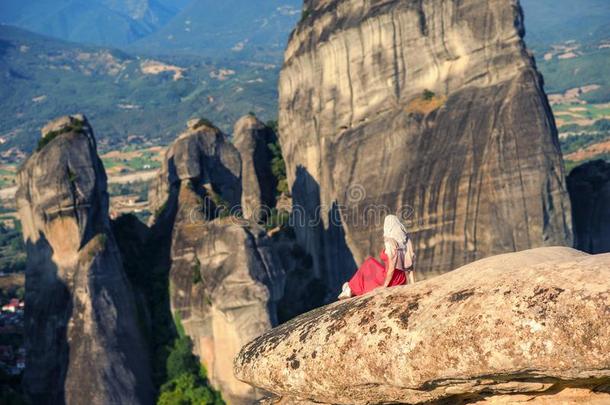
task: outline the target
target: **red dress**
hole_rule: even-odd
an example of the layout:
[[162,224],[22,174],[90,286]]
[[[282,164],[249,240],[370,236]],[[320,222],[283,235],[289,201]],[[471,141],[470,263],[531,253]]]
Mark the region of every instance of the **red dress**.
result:
[[[387,274],[385,266],[373,257],[369,257],[363,263],[349,282],[349,285],[353,295],[357,296],[365,294],[375,289],[384,285],[386,274]],[[403,285],[407,284],[407,276],[404,271],[396,269],[390,282],[389,287]],[[388,260],[385,249],[380,252],[380,259],[386,264]]]

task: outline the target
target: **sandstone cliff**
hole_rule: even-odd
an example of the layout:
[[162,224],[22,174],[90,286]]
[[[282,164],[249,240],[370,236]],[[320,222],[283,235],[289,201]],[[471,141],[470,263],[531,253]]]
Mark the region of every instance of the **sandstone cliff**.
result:
[[610,252],[610,164],[601,160],[586,163],[572,170],[567,180],[572,206],[572,215],[574,223],[574,246],[579,249],[593,254]]
[[172,238],[171,249],[170,292],[171,308],[176,320],[193,341],[195,351],[208,371],[208,375],[213,385],[221,390],[224,398],[231,403],[249,402],[260,397],[260,392],[234,378],[231,360],[245,343],[277,324],[276,303],[282,296],[284,276],[278,261],[269,245],[269,240],[262,229],[230,214],[239,205],[241,188],[240,177],[241,164],[238,151],[227,141],[222,133],[208,123],[196,127],[191,123],[187,132],[180,136],[169,149],[158,179],[150,195],[159,208],[157,222],[160,227],[164,221],[168,223],[167,236]]
[[241,207],[245,218],[252,219],[256,222],[264,221],[275,204],[275,193],[277,182],[271,170],[271,162],[273,157],[268,145],[276,141],[276,136],[272,129],[268,128],[253,115],[247,115],[238,120],[235,126],[233,136],[234,144],[240,153],[242,164],[242,196]]
[[235,361],[235,374],[241,379],[283,397],[286,402],[305,400],[334,404],[427,403],[431,401],[446,401],[440,403],[513,403],[544,404],[563,403],[610,404],[610,311],[610,255],[591,256],[568,248],[541,248],[483,259],[452,272],[418,284],[381,290],[363,297],[333,304],[303,315],[263,335],[244,347]]
[[151,404],[154,394],[150,374],[147,347],[138,328],[138,321],[131,289],[123,271],[120,254],[109,225],[106,177],[102,163],[97,154],[95,139],[91,127],[83,116],[62,117],[46,126],[38,150],[24,163],[18,175],[19,188],[16,197],[27,249],[25,334],[27,354],[24,386],[31,403],[60,404],[107,404],[114,403]]
[[[239,206],[241,198],[241,163],[239,153],[226,139],[225,135],[211,123],[201,119],[193,119],[187,123],[187,130],[169,147],[158,176],[152,183],[149,193],[150,208],[155,214],[152,220],[168,220],[172,223],[175,215],[179,214],[178,221],[188,217],[197,218],[213,219],[223,212],[227,214],[231,208]],[[178,211],[178,196],[184,192],[186,197],[193,196],[193,200],[188,202],[184,200],[180,211]],[[198,212],[199,196],[204,199],[205,207]],[[186,193],[187,189],[194,193]]]
[[[547,245],[571,245],[571,218],[555,124],[543,87],[542,80],[524,44],[523,16],[518,0],[414,1],[306,0],[303,18],[289,40],[279,84],[279,132],[295,203],[303,212],[304,220],[314,220],[298,230],[299,238],[316,260],[316,275],[335,289],[368,254],[377,254],[381,248],[381,227],[384,214],[400,212],[412,231],[418,255],[418,268],[425,277],[441,274],[458,266],[489,255]],[[322,205],[322,223],[318,224],[318,205]]]

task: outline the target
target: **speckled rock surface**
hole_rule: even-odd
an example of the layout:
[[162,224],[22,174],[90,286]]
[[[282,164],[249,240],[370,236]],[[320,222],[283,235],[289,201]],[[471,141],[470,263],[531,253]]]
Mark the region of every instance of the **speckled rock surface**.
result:
[[[304,209],[306,219],[317,218],[321,204],[322,224],[298,228],[298,236],[316,260],[316,270],[335,291],[366,256],[378,254],[382,244],[381,233],[383,213],[400,211],[407,221],[417,250],[420,277],[430,277],[490,255],[543,246],[571,245],[570,209],[555,123],[536,68],[523,43],[523,17],[518,0],[427,1],[306,0],[304,17],[290,38],[279,83],[279,133],[295,205]],[[341,223],[328,219],[340,213]],[[382,218],[371,221],[371,212]]]
[[288,399],[340,404],[411,403],[445,400],[452,404],[463,400],[496,401],[555,394],[564,388],[584,389],[594,399],[593,388],[608,392],[610,379],[610,255],[591,256],[568,248],[541,248],[481,260],[439,277],[415,285],[381,290],[366,296],[337,303],[309,312],[263,335],[244,347],[235,361],[235,372],[238,378]]
[[253,115],[246,115],[236,122],[233,137],[234,144],[240,153],[242,164],[242,211],[245,218],[252,219],[256,222],[263,221],[270,211],[271,207],[275,207],[275,189],[277,182],[271,171],[271,161],[273,157],[268,145],[276,140],[276,136],[272,129],[267,127]]
[[151,404],[154,398],[147,347],[140,330],[131,288],[124,274],[120,255],[109,225],[106,176],[102,163],[98,156],[93,132],[84,116],[61,117],[44,127],[43,135],[56,134],[55,138],[28,159],[20,169],[18,176],[17,204],[27,250],[25,336],[27,355],[23,384],[32,404]]

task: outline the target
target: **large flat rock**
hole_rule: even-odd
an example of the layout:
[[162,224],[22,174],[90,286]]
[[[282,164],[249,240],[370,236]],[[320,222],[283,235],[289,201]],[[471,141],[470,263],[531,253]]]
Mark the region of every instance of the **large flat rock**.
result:
[[[235,361],[235,372],[238,378],[286,398],[340,404],[386,403],[390,402],[419,403],[446,399],[452,401],[493,399],[497,404],[512,398],[535,398],[539,395],[555,395],[564,388],[583,389],[592,398],[591,388],[609,386],[610,376],[610,255],[591,256],[568,248],[543,248],[488,258],[419,284],[377,291],[369,295],[314,310],[274,329],[245,346]],[[573,394],[583,399],[588,396]]]

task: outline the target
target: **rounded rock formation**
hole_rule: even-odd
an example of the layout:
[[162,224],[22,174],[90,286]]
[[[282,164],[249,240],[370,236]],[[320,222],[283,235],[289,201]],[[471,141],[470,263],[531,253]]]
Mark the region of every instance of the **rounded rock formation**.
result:
[[526,400],[539,404],[564,398],[576,398],[573,403],[588,403],[593,400],[610,402],[610,255],[591,256],[568,248],[541,248],[481,260],[444,275],[415,285],[378,290],[372,294],[323,307],[301,316],[266,333],[245,346],[235,361],[235,374],[242,380],[290,400],[306,400],[334,404],[423,403],[446,400],[448,404],[479,400],[495,403]]
[[241,204],[243,216],[256,222],[262,222],[270,212],[271,208],[275,206],[275,191],[277,182],[271,170],[271,161],[273,157],[268,145],[276,141],[276,136],[272,129],[268,127],[252,115],[248,114],[236,122],[233,135],[234,144],[240,153],[242,164],[242,200]]
[[194,351],[206,368],[211,383],[221,391],[224,399],[233,404],[249,403],[262,396],[261,392],[237,380],[232,372],[232,359],[244,344],[277,324],[276,302],[283,297],[284,272],[272,249],[263,229],[237,216],[241,193],[241,163],[238,151],[214,125],[201,119],[188,122],[188,129],[169,148],[158,177],[151,191],[153,206],[157,208],[154,230],[156,237],[162,239],[171,238],[170,293],[171,310],[179,325],[193,341]]
[[239,153],[222,132],[210,122],[204,119],[192,119],[187,124],[187,130],[178,137],[167,150],[159,174],[151,185],[149,193],[150,209],[155,214],[152,220],[157,221],[166,219],[172,221],[175,215],[189,216],[198,215],[192,210],[197,208],[197,200],[181,207],[187,211],[177,212],[177,198],[182,187],[192,189],[196,195],[205,196],[207,205],[204,214],[208,219],[216,217],[222,209],[229,211],[239,206],[241,198],[241,162]]
[[45,126],[38,149],[24,164],[18,174],[17,204],[27,251],[25,328],[26,368],[23,381],[27,396],[32,403],[75,404],[108,404],[112,403],[151,404],[154,398],[147,347],[139,326],[132,290],[125,276],[119,251],[110,227],[106,176],[103,165],[98,156],[92,130],[84,115],[61,117]]

